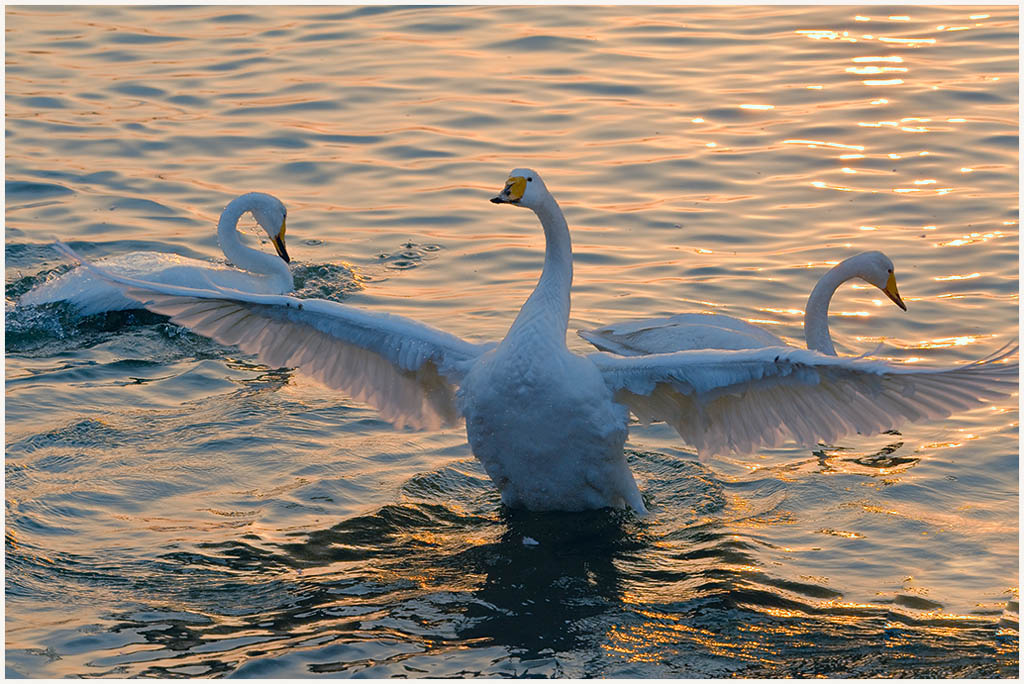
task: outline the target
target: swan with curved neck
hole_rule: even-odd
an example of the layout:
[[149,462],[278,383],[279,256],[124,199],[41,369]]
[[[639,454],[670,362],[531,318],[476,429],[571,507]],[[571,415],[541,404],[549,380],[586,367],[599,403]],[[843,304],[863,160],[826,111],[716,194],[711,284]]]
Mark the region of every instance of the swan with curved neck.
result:
[[[290,260],[285,245],[286,209],[281,201],[266,193],[250,192],[233,199],[222,212],[217,227],[218,242],[226,258],[235,268],[169,253],[153,252],[137,252],[100,259],[96,263],[117,274],[163,284],[196,287],[216,286],[263,294],[284,294],[294,288],[292,276],[287,264]],[[75,268],[59,277],[36,286],[20,298],[19,305],[39,305],[66,300],[82,316],[140,307],[138,302],[123,295],[120,288],[80,268]],[[251,213],[274,245],[276,255],[261,252],[242,243],[237,227],[240,217],[247,212]]]
[[[627,357],[600,352],[582,356],[569,351],[566,344],[572,277],[572,252],[568,228],[559,206],[535,170],[515,169],[494,202],[529,208],[539,217],[547,241],[541,278],[499,343],[472,343],[412,319],[324,300],[246,293],[212,286],[200,288],[164,285],[116,275],[83,261],[83,266],[157,313],[221,343],[237,345],[270,366],[295,368],[346,394],[376,407],[384,418],[400,426],[431,429],[454,426],[464,419],[469,444],[508,506],[539,510],[576,510],[627,506],[642,514],[647,510],[623,454],[631,411],[644,421],[666,421],[701,453],[748,452],[789,439],[808,445],[854,432],[879,432],[909,421],[941,416],[1017,389],[1017,364],[1000,363],[1012,350],[970,365],[939,369],[854,358],[839,358],[799,349],[705,350]],[[77,260],[73,251],[58,242],[59,250]]]
[[876,251],[869,251],[847,258],[824,274],[812,290],[805,307],[804,324],[804,333],[807,347],[835,357],[836,353],[830,334],[828,322],[828,311],[831,300],[838,287],[847,281],[859,278],[878,288],[892,301],[903,310],[908,310],[898,291],[892,261],[883,253]]
[[[737,318],[720,314],[690,313],[664,318],[616,323],[590,330],[579,330],[578,334],[599,349],[625,355],[663,353],[695,349],[752,349],[765,347],[788,346],[783,340],[772,333]],[[907,309],[898,291],[892,261],[880,251],[869,251],[847,258],[824,274],[812,290],[805,307],[804,332],[807,348],[832,356],[837,355],[829,332],[828,311],[831,300],[838,287],[849,280],[859,278],[875,286],[903,310]]]
[[[285,242],[287,210],[277,198],[265,193],[251,192],[237,197],[226,206],[219,219],[217,228],[218,242],[226,258],[236,266],[251,273],[264,276],[267,292],[284,293],[294,288],[292,275],[287,265],[290,261]],[[276,251],[276,257],[252,248],[242,243],[237,226],[242,214],[251,213],[256,221],[267,234]]]

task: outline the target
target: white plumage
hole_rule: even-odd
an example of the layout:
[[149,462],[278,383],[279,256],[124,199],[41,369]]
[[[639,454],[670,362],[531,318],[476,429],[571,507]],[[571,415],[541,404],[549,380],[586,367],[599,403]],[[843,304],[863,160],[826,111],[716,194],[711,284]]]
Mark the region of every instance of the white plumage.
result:
[[668,317],[637,320],[614,323],[589,330],[578,330],[577,334],[600,350],[628,356],[698,349],[720,349],[731,350],[786,346],[786,342],[772,333],[740,319],[720,314],[704,313],[685,313]]
[[[261,294],[280,294],[293,290],[293,279],[287,264],[289,258],[285,247],[286,209],[276,197],[263,193],[254,192],[241,195],[230,202],[222,212],[217,228],[219,244],[226,257],[236,268],[170,253],[150,252],[137,252],[100,259],[95,264],[114,274],[167,285],[181,285],[195,288],[220,287]],[[68,301],[82,316],[139,307],[138,302],[124,295],[119,287],[82,268],[76,268],[58,277],[36,286],[20,298],[18,304],[23,306]],[[244,212],[250,212],[270,238],[277,252],[277,256],[264,253],[242,244],[237,229],[237,223]]]
[[399,426],[430,430],[458,424],[454,387],[462,380],[475,359],[493,345],[476,345],[407,318],[362,310],[331,301],[276,295],[260,295],[225,289],[205,290],[153,284],[115,276],[111,280],[122,284],[125,293],[152,311],[171,317],[171,321],[225,344],[235,345],[273,367],[297,367],[321,383],[378,408],[385,419]]
[[[720,314],[686,313],[664,318],[646,319],[611,324],[594,329],[577,331],[578,335],[599,349],[625,355],[664,353],[694,349],[750,349],[764,347],[788,346],[782,339],[767,331],[740,319]],[[805,308],[804,331],[807,348],[835,356],[828,323],[828,308],[836,289],[845,282],[858,277],[877,287],[902,309],[906,307],[897,289],[892,261],[881,252],[869,251],[847,258],[823,275],[811,292]]]
[[673,426],[682,438],[703,454],[732,452],[746,453],[792,440],[799,444],[831,443],[852,433],[872,434],[895,428],[904,422],[940,418],[1015,391],[1019,369],[1018,363],[1000,363],[1017,352],[1015,347],[1007,347],[980,361],[952,368],[930,368],[912,364],[894,364],[879,360],[830,356],[792,347],[745,350],[697,350],[629,357],[597,351],[589,356],[615,391],[617,400],[627,405],[643,422],[664,421]]
[[468,441],[508,505],[536,510],[578,510],[608,506],[647,510],[623,455],[630,409],[644,420],[666,420],[702,452],[747,451],[791,438],[805,444],[849,433],[893,428],[905,420],[938,417],[1015,390],[1018,364],[1003,362],[1010,352],[967,366],[936,370],[857,359],[840,359],[811,351],[782,348],[730,351],[685,351],[628,358],[600,352],[580,357],[566,347],[572,276],[571,243],[563,214],[536,171],[517,168],[493,202],[529,207],[538,215],[545,232],[546,250],[542,275],[503,340],[495,344],[474,344],[405,317],[370,312],[338,303],[241,292],[220,287],[194,288],[162,285],[116,275],[85,263],[95,274],[117,284],[146,307],[225,344],[236,344],[274,366],[292,366],[379,409],[384,417],[400,425],[428,428],[452,425],[465,418]]

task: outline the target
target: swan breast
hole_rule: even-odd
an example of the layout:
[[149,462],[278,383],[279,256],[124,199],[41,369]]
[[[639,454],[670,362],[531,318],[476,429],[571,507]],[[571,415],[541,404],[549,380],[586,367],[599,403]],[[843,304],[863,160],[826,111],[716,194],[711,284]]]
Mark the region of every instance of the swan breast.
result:
[[505,505],[536,510],[582,510],[606,506],[625,507],[640,498],[622,453],[627,434],[628,410],[615,402],[598,369],[586,359],[565,352],[522,358],[522,350],[498,347],[481,358],[467,376],[459,392],[460,408],[466,419],[467,437],[473,452],[499,490]]

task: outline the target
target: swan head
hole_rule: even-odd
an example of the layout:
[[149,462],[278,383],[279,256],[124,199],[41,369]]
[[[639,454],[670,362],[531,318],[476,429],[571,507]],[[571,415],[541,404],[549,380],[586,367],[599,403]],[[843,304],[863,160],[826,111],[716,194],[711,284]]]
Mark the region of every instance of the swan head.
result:
[[248,194],[246,206],[257,222],[268,235],[279,257],[287,263],[291,262],[285,246],[285,239],[287,211],[283,203],[277,198],[265,193],[254,192]]
[[870,284],[880,289],[891,300],[898,306],[906,312],[907,307],[899,294],[895,277],[893,262],[883,253],[876,251],[871,251],[860,254],[853,258],[858,260],[858,276]]
[[506,203],[535,209],[541,205],[550,195],[539,174],[532,169],[518,168],[511,171],[502,191],[489,201],[497,204]]

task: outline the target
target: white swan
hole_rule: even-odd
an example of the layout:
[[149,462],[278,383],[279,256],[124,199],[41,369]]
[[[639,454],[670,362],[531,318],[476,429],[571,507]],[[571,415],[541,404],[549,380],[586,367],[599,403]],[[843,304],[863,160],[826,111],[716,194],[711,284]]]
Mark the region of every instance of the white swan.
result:
[[[508,505],[538,510],[577,510],[609,506],[647,510],[623,456],[629,409],[645,420],[668,420],[684,439],[703,451],[747,451],[791,437],[804,444],[856,431],[869,432],[892,428],[905,420],[939,417],[1015,390],[1018,364],[996,363],[1008,354],[963,366],[938,370],[871,360],[838,358],[792,347],[731,351],[689,351],[633,357],[598,352],[580,357],[566,347],[572,273],[569,229],[558,205],[535,170],[516,169],[494,201],[532,208],[543,225],[547,248],[541,277],[503,340],[496,344],[475,344],[402,316],[377,313],[330,301],[155,284],[113,274],[83,262],[95,274],[119,285],[147,308],[224,344],[234,344],[274,367],[291,366],[378,409],[385,418],[400,426],[431,428],[455,425],[464,417],[469,443]],[[77,258],[67,246],[57,245],[67,256]]]
[[[780,337],[740,319],[720,314],[687,313],[668,317],[615,323],[590,330],[577,330],[578,335],[599,349],[629,356],[640,354],[664,353],[692,349],[748,349],[766,347],[788,346]],[[832,356],[836,354],[829,331],[828,310],[833,295],[841,284],[858,277],[878,288],[903,310],[907,309],[898,291],[892,261],[880,251],[869,251],[847,258],[824,274],[812,290],[805,307],[804,332],[807,348]]]
[[[279,199],[265,193],[251,192],[240,196],[231,201],[222,212],[217,229],[219,244],[225,256],[236,268],[170,253],[150,252],[137,252],[100,259],[95,263],[116,274],[157,283],[203,288],[212,286],[263,294],[282,294],[293,290],[293,279],[287,264],[290,260],[285,247],[286,209]],[[138,308],[138,302],[125,296],[119,287],[96,277],[85,269],[75,268],[59,277],[36,286],[19,299],[18,305],[37,305],[66,300],[83,316],[109,311]],[[265,230],[276,250],[277,257],[243,245],[236,227],[239,219],[246,212],[251,212],[258,224]]]

